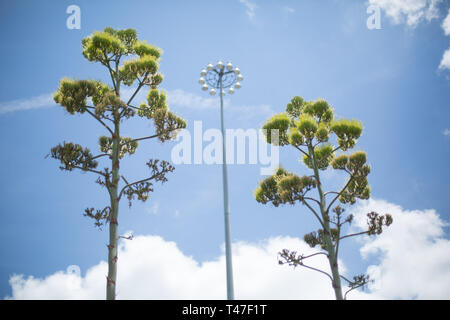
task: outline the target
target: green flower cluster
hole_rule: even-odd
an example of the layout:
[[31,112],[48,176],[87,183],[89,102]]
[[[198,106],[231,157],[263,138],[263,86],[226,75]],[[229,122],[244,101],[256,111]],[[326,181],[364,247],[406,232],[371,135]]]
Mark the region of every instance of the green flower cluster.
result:
[[60,82],[59,88],[54,95],[54,101],[62,106],[71,114],[80,113],[84,113],[87,108],[87,98],[91,98],[94,105],[98,104],[103,100],[103,96],[112,90],[108,86],[98,81],[92,80],[71,80],[67,78],[63,78]]
[[306,193],[311,189],[316,187],[315,180],[309,176],[300,177],[281,168],[279,168],[275,174],[260,182],[259,186],[255,191],[255,197],[258,202],[265,204],[271,202],[275,207],[287,203],[294,204],[296,200],[302,201]]
[[165,92],[155,89],[151,89],[147,96],[147,100],[148,104],[142,103],[137,110],[137,114],[142,117],[145,117],[149,119],[153,119],[158,137],[161,142],[175,138],[178,130],[186,128],[186,121],[169,111],[169,108],[166,102],[166,96]]
[[[121,159],[127,154],[134,154],[138,146],[138,141],[133,140],[129,137],[120,137],[119,152],[119,158]],[[112,154],[113,144],[113,140],[111,137],[101,136],[99,139],[100,150],[103,152],[111,155]]]
[[[324,99],[318,99],[314,101],[306,101],[301,97],[296,96],[287,104],[285,112],[274,115],[262,126],[268,143],[282,146],[291,145],[303,152],[302,160],[308,169],[326,170],[331,167],[337,170],[344,170],[351,174],[352,178],[346,190],[338,199],[343,203],[354,203],[356,198],[367,199],[370,195],[367,178],[370,171],[370,166],[366,164],[366,154],[362,152],[357,152],[350,156],[344,154],[336,156],[335,152],[339,149],[343,151],[353,148],[362,133],[362,125],[360,121],[342,119],[334,120],[334,111]],[[299,195],[305,186],[304,182],[290,177],[290,183],[298,183],[297,190],[292,189],[290,196],[285,196],[285,201],[281,200],[281,194],[276,195],[279,188],[278,181],[280,177],[278,172],[274,175],[261,182],[255,193],[257,201],[264,203],[269,201],[276,205],[288,202],[292,203]],[[278,141],[272,141],[275,135],[271,135],[271,130],[278,130]],[[334,134],[336,140],[331,140]],[[336,146],[331,142],[336,141]]]
[[93,156],[88,148],[84,148],[78,144],[68,143],[64,142],[61,146],[61,144],[52,148],[50,154],[51,157],[60,161],[62,165],[60,168],[62,170],[72,171],[75,167],[85,171],[89,169],[95,169],[98,165],[97,161],[93,160]]

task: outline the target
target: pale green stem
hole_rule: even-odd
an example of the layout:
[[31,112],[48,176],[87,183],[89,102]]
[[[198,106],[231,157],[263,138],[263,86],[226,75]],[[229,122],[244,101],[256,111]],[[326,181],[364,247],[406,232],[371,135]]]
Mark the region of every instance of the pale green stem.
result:
[[112,161],[112,183],[110,189],[111,211],[109,227],[108,264],[107,291],[107,300],[115,300],[116,294],[115,294],[117,275],[117,261],[118,257],[117,255],[118,233],[118,209],[119,201],[118,194],[119,172],[119,148],[120,140],[119,121],[115,121],[115,129],[113,138]]
[[[116,296],[117,267],[118,253],[117,247],[118,245],[118,224],[119,202],[118,192],[119,178],[119,165],[120,137],[120,121],[119,110],[113,109],[114,119],[114,133],[112,137],[113,142],[112,151],[112,183],[109,190],[111,203],[111,210],[109,228],[108,262],[108,271],[106,296],[107,300],[115,300]],[[116,93],[120,98],[120,81],[118,78],[118,61],[116,61]]]
[[323,222],[324,230],[324,235],[325,249],[328,253],[328,258],[330,266],[332,273],[332,284],[335,294],[337,300],[343,300],[343,297],[341,284],[336,253],[332,242],[329,219],[326,207],[325,198],[321,184],[318,168],[317,168],[315,155],[313,146],[310,141],[308,144],[308,149],[309,153],[312,158],[312,163],[318,191],[320,199],[320,208]]

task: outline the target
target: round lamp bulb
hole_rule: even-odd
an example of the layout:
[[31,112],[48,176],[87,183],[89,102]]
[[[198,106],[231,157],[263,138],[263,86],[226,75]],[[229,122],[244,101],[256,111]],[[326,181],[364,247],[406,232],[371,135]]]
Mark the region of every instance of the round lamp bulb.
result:
[[231,62],[228,62],[226,66],[227,68],[227,70],[231,71],[233,68],[233,66]]
[[217,64],[217,68],[221,70],[225,67],[224,66],[222,62],[222,61],[219,60]]
[[209,95],[213,95],[212,96],[216,94],[216,90],[213,88],[212,88],[209,93],[211,94]]
[[234,92],[234,90],[231,86],[228,91],[229,94],[233,94]]
[[240,74],[240,70],[237,66],[234,70],[234,72],[237,76],[238,75]]
[[201,71],[201,75],[202,77],[206,76],[207,72],[206,69],[202,69]]
[[201,77],[198,82],[200,83],[198,84],[203,84],[201,85],[205,84],[205,79],[202,77]]
[[237,81],[242,81],[243,79],[243,77],[240,73],[237,77]]
[[204,91],[208,90],[208,87],[205,83],[202,87],[203,92]]
[[212,71],[214,67],[210,62],[207,66],[207,69],[210,71]]
[[235,87],[236,89],[240,89],[241,88],[241,84],[238,82],[236,82]]

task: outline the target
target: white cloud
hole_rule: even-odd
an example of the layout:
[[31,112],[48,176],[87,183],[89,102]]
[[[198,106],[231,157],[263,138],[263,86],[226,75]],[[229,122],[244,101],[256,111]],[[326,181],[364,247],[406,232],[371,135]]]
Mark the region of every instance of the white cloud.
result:
[[256,3],[246,0],[240,0],[238,1],[246,7],[246,13],[249,19],[252,20],[253,20],[255,16],[255,12],[258,7],[256,4]]
[[[375,255],[379,258],[377,263],[368,267],[367,272],[375,282],[368,292],[355,291],[349,294],[349,299],[450,299],[450,241],[444,238],[443,228],[445,224],[434,210],[405,210],[398,206],[381,200],[371,200],[359,204],[352,212],[356,214],[353,229],[366,228],[365,214],[370,211],[393,214],[394,222],[384,233],[377,237],[360,238],[362,257]],[[120,246],[118,272],[118,299],[224,299],[226,290],[225,285],[225,258],[223,252],[218,258],[200,263],[191,257],[182,253],[174,242],[169,242],[157,236],[137,236],[131,241],[122,241]],[[314,250],[297,238],[285,237],[273,237],[267,240],[256,243],[237,242],[233,244],[233,259],[236,299],[333,299],[334,295],[328,278],[316,272],[299,267],[295,269],[277,264],[277,253],[284,248],[307,254]],[[57,272],[43,279],[18,275],[10,277],[13,299],[104,299],[105,275],[107,271],[107,263],[101,262],[88,270],[83,277],[67,272]],[[327,260],[318,255],[315,260],[309,261],[312,266],[328,270]],[[345,272],[345,266],[341,263],[341,270]]]
[[[430,21],[439,18],[439,10],[438,6],[443,0],[369,0],[369,4],[377,6],[385,11],[386,15],[390,17],[394,24],[406,23],[409,26],[415,28],[422,20]],[[444,52],[439,68],[441,70],[446,69],[450,69],[450,49]],[[445,35],[450,35],[450,8],[448,13],[441,25],[444,31]]]
[[[440,70],[446,69],[450,69],[450,48],[444,52],[444,53],[441,61],[439,67]],[[441,26],[444,31],[445,35],[450,35],[450,8],[448,12],[448,13]],[[445,135],[449,135],[447,134],[444,132]]]
[[432,20],[439,17],[437,5],[443,0],[369,0],[369,4],[377,6],[384,10],[386,14],[390,17],[395,24],[405,23],[409,26],[414,27],[418,25],[423,20],[431,21]]
[[56,104],[53,99],[53,94],[44,94],[27,99],[21,99],[9,101],[0,103],[0,114],[2,114],[24,110],[36,109],[41,108],[55,106]]
[[439,67],[440,70],[447,69],[449,69],[450,71],[450,48],[449,47],[444,53],[441,61]]
[[[205,109],[219,110],[219,101],[217,97],[207,98],[179,89],[167,91],[167,101],[169,106],[173,106],[179,110],[183,110],[180,108],[185,108],[197,110],[207,110]],[[246,120],[254,119],[256,117],[268,117],[274,113],[270,105],[263,104],[261,105],[232,105],[230,99],[225,98],[224,101],[224,107],[227,112],[232,114],[235,119]]]
[[434,210],[406,210],[397,205],[381,200],[369,200],[360,205],[352,211],[357,213],[354,223],[362,228],[367,228],[365,214],[372,210],[381,214],[390,213],[393,217],[393,224],[389,227],[378,237],[364,237],[361,253],[363,257],[374,255],[379,257],[380,263],[369,266],[367,272],[375,282],[370,288],[372,296],[387,299],[450,299],[450,241],[444,238],[444,232],[443,227],[448,226]]
[[447,128],[443,130],[442,134],[448,137],[450,137],[450,129]]
[[285,12],[293,14],[294,12],[295,14],[295,9],[287,6],[284,6],[283,9]]
[[[118,299],[224,299],[226,295],[225,274],[225,258],[223,254],[217,259],[200,263],[182,253],[174,242],[168,242],[157,236],[137,236],[131,241],[123,241],[120,246],[118,272]],[[277,237],[255,244],[239,242],[233,244],[233,260],[236,297],[240,299],[333,299],[333,293],[328,279],[319,273],[304,269],[293,269],[287,266],[278,266],[277,253],[284,248],[293,248],[306,253],[311,252],[310,248],[298,239],[286,237]],[[12,288],[12,298],[17,299],[104,299],[105,275],[107,271],[107,262],[102,262],[87,271],[84,277],[61,271],[42,279],[17,275],[10,278],[10,284]],[[320,261],[311,261],[312,266],[325,268],[327,264],[325,258]]]
[[442,27],[444,31],[445,35],[450,35],[450,8],[448,12],[448,13],[441,26],[442,26]]
[[218,99],[214,98],[206,98],[196,94],[190,93],[180,89],[174,89],[176,90],[167,91],[167,101],[169,105],[174,105],[180,107],[195,109],[202,109],[217,108],[218,103]]

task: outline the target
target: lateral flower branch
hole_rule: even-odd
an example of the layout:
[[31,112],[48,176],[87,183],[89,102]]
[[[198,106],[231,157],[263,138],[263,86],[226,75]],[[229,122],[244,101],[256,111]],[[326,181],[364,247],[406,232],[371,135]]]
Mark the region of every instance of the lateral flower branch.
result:
[[[305,206],[313,215],[320,225],[319,230],[304,235],[304,241],[312,247],[320,247],[320,252],[306,256],[284,248],[279,254],[279,263],[294,266],[301,266],[322,273],[330,279],[337,300],[345,299],[348,292],[366,285],[370,279],[365,275],[359,275],[350,280],[339,274],[338,258],[340,241],[344,239],[364,234],[371,235],[381,234],[384,227],[389,226],[393,221],[390,214],[380,215],[374,211],[367,214],[368,229],[363,232],[344,234],[345,224],[350,225],[354,215],[345,215],[345,206],[351,206],[359,199],[370,199],[370,188],[368,184],[368,177],[370,170],[365,152],[359,151],[350,154],[346,153],[354,147],[362,132],[363,127],[361,121],[342,119],[334,120],[334,111],[325,100],[306,101],[296,95],[287,106],[285,112],[275,115],[268,120],[263,127],[267,142],[282,146],[290,145],[300,152],[304,165],[312,171],[312,175],[300,177],[280,167],[273,175],[260,182],[255,192],[255,199],[262,204],[272,203],[276,207],[282,204],[294,204],[298,202]],[[344,172],[348,177],[341,190],[325,192],[320,172],[330,168]],[[330,271],[316,269],[304,263],[305,259],[323,254],[328,260]],[[270,130],[278,130],[278,141],[272,141]],[[347,283],[348,290],[343,295],[341,279]],[[316,192],[316,199],[310,194]],[[338,156],[335,152],[342,152]]]
[[[63,78],[53,98],[70,114],[86,114],[100,124],[107,134],[98,138],[100,154],[94,156],[90,150],[72,142],[65,142],[51,149],[50,156],[61,162],[60,169],[70,171],[76,169],[98,175],[96,182],[107,189],[111,203],[103,209],[86,208],[84,215],[95,220],[95,225],[99,227],[109,224],[107,299],[116,299],[117,245],[119,237],[129,239],[118,235],[119,202],[124,194],[127,198],[131,207],[132,200],[146,201],[153,190],[153,182],[167,182],[166,174],[175,170],[168,162],[152,159],[147,162],[150,172],[149,177],[129,183],[120,171],[120,160],[135,153],[140,141],[157,138],[161,143],[175,138],[179,130],[186,127],[186,122],[169,110],[165,93],[157,89],[164,77],[158,71],[162,49],[137,39],[137,33],[135,29],[118,30],[108,27],[101,32],[95,32],[82,40],[82,53],[87,60],[99,63],[107,68],[113,86],[94,80],[78,80]],[[140,138],[134,138],[121,136],[121,123],[136,116],[153,121],[155,129],[154,133]],[[148,86],[147,100],[136,107],[131,104],[139,91],[143,89]],[[120,93],[122,84],[131,88],[137,83],[133,95],[126,101],[122,101]],[[104,169],[98,169],[98,160],[107,160]]]

